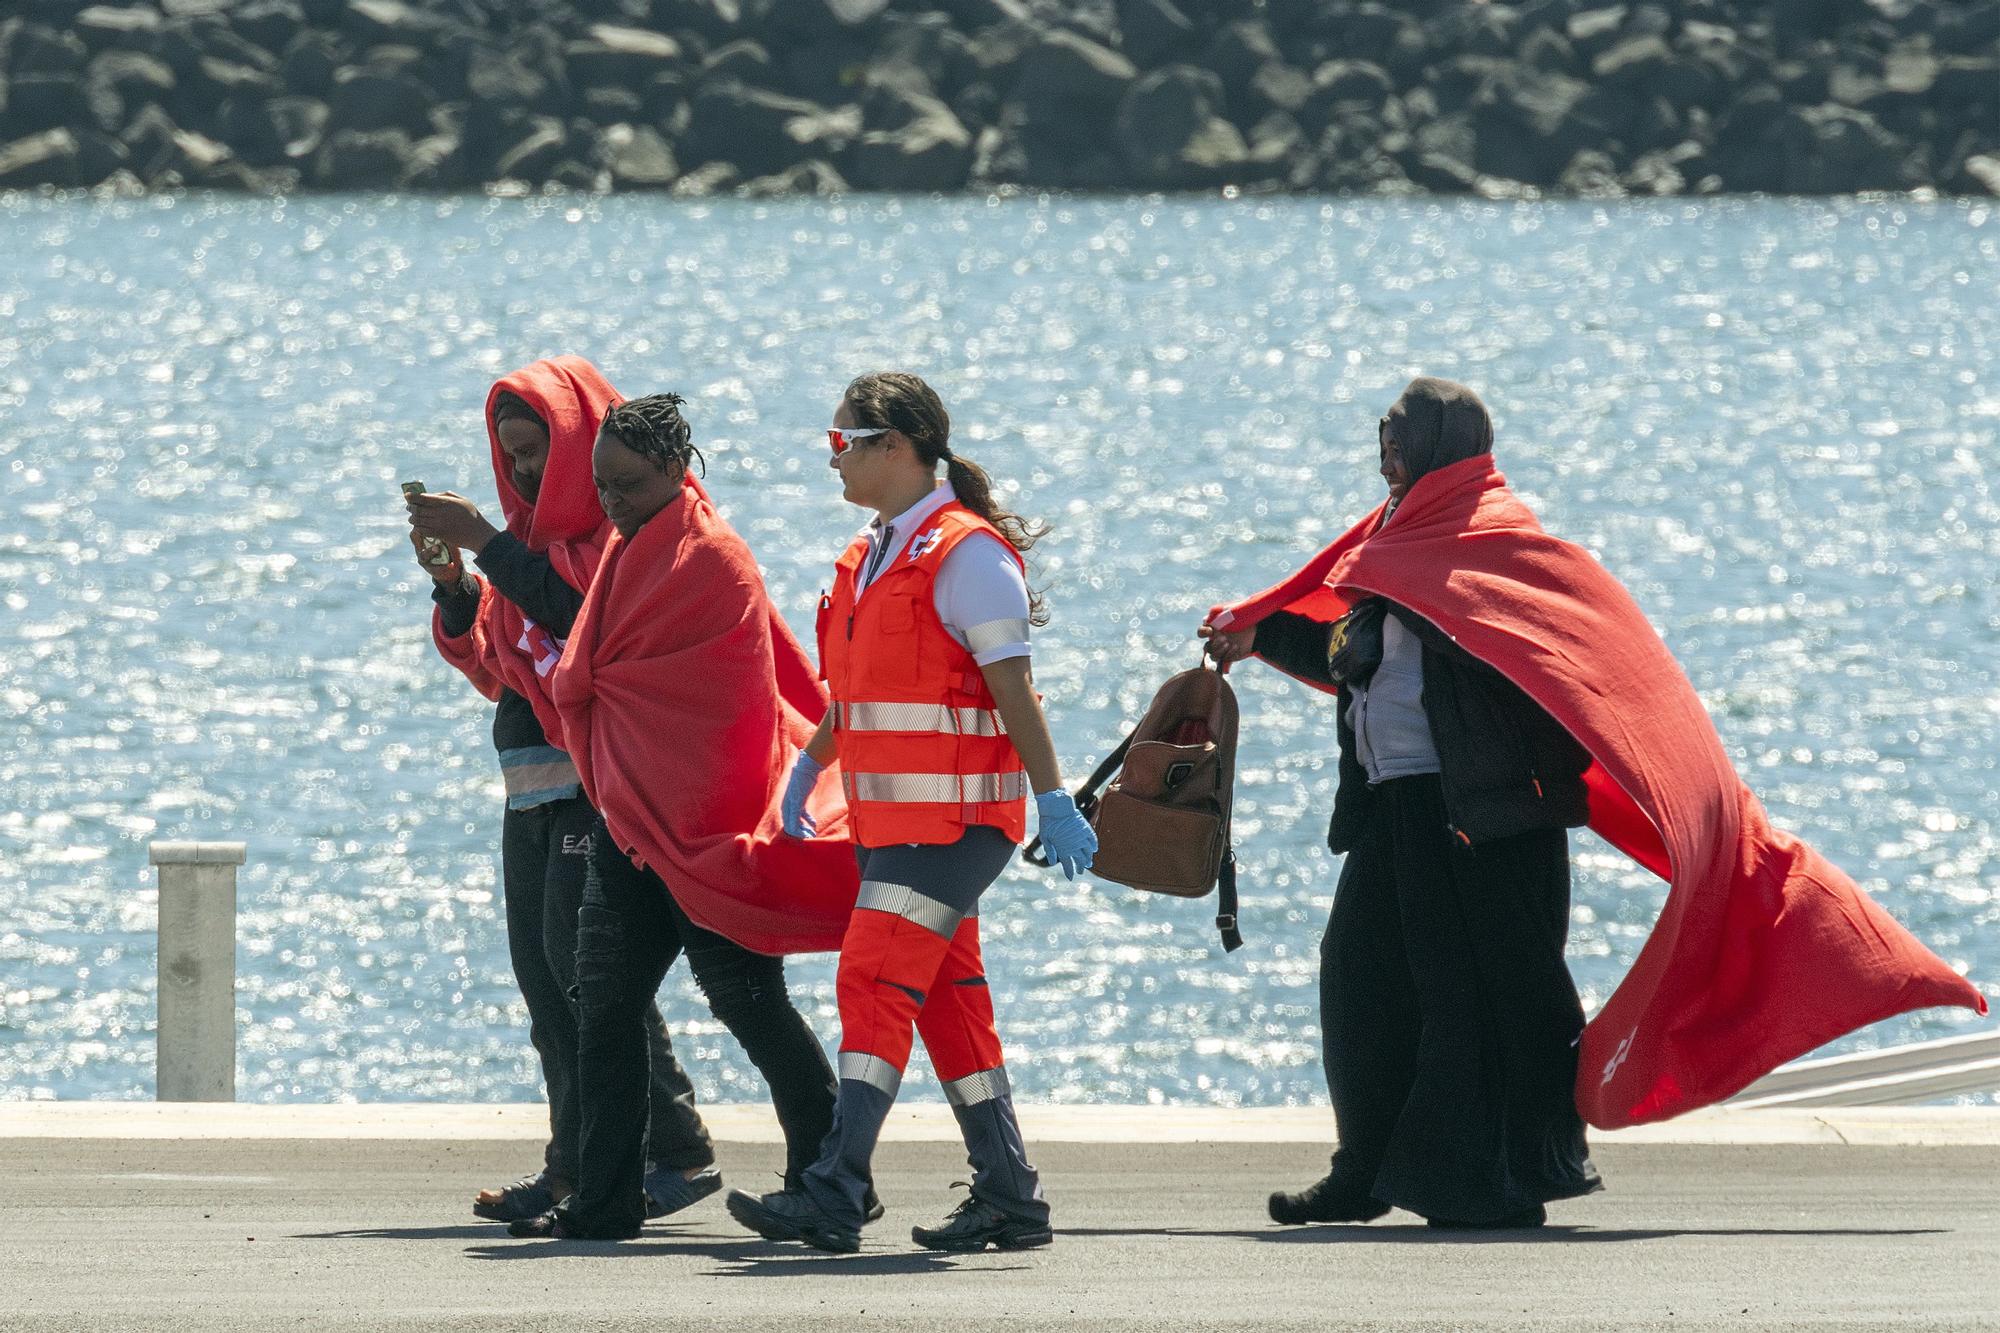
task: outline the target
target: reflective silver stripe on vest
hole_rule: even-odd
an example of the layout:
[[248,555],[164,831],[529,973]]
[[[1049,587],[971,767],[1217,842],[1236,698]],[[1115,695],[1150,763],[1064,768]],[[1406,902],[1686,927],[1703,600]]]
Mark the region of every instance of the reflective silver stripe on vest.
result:
[[1029,642],[1031,627],[1029,620],[1020,618],[1007,618],[994,620],[963,630],[968,648],[974,654],[1009,644]]
[[856,908],[884,912],[904,918],[945,939],[952,938],[962,919],[962,914],[943,903],[926,896],[909,886],[880,881],[863,881],[856,902]]
[[955,1106],[968,1107],[993,1099],[1010,1095],[1011,1089],[1004,1065],[943,1083],[943,1088],[948,1102]]
[[1028,793],[1028,780],[1025,771],[962,775],[923,773],[847,773],[851,798],[869,802],[954,804],[991,804],[1025,799]]
[[994,737],[1006,735],[1005,727],[995,710],[916,703],[890,702],[886,703],[851,703],[840,706],[835,725],[843,730],[858,732],[896,732]]
[[869,1084],[893,1099],[897,1095],[903,1073],[881,1057],[862,1052],[840,1051],[838,1058],[838,1077],[843,1080],[851,1080]]

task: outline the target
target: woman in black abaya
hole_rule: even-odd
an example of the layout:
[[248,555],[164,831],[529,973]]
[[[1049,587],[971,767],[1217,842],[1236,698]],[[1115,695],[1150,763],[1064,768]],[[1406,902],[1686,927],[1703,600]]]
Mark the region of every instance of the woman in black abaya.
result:
[[[1572,1091],[1583,1013],[1564,959],[1570,888],[1566,829],[1586,822],[1585,751],[1527,695],[1405,608],[1375,596],[1331,626],[1282,610],[1241,631],[1203,629],[1212,656],[1224,665],[1255,653],[1301,679],[1338,687],[1339,782],[1328,845],[1345,858],[1321,952],[1321,1004],[1325,1063],[1339,1140],[1328,1175],[1301,1191],[1273,1193],[1269,1213],[1280,1223],[1365,1222],[1401,1206],[1444,1228],[1505,1228],[1543,1225],[1546,1202],[1599,1190]],[[1431,471],[1490,452],[1494,433],[1486,409],[1473,390],[1442,379],[1416,379],[1379,424],[1380,471],[1391,495],[1385,526],[1410,487]]]

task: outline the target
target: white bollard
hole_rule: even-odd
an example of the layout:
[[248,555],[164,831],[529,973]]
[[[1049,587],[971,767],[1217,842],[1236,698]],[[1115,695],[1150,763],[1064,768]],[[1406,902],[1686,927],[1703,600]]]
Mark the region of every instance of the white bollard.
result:
[[235,995],[236,868],[245,862],[245,845],[240,842],[151,842],[150,863],[159,868],[156,1100],[164,1102],[233,1101],[235,1089]]

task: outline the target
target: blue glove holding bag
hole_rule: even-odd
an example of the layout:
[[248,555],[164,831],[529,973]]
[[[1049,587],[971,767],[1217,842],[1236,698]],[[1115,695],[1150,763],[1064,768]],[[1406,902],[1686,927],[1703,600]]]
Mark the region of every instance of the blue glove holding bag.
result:
[[1098,847],[1098,840],[1094,831],[1079,811],[1071,794],[1067,790],[1058,789],[1035,795],[1042,849],[1050,865],[1060,865],[1067,879],[1074,880],[1078,872],[1089,870]]
[[824,767],[801,749],[791,771],[781,805],[783,832],[789,836],[802,839],[814,836],[817,830],[816,822],[806,809],[808,800]]

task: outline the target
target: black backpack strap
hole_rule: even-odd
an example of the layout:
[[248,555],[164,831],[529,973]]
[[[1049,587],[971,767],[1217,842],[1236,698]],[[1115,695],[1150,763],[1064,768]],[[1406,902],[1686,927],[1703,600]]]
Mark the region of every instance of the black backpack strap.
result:
[[1225,952],[1232,952],[1241,947],[1244,941],[1238,929],[1237,920],[1238,903],[1235,853],[1232,845],[1226,847],[1219,874],[1217,927]]
[[[1073,796],[1080,813],[1088,821],[1097,802],[1097,791],[1119,770],[1136,734],[1136,728],[1102,761]],[[1023,848],[1023,858],[1031,864],[1045,868],[1050,864],[1041,851],[1041,841],[1038,835]]]

